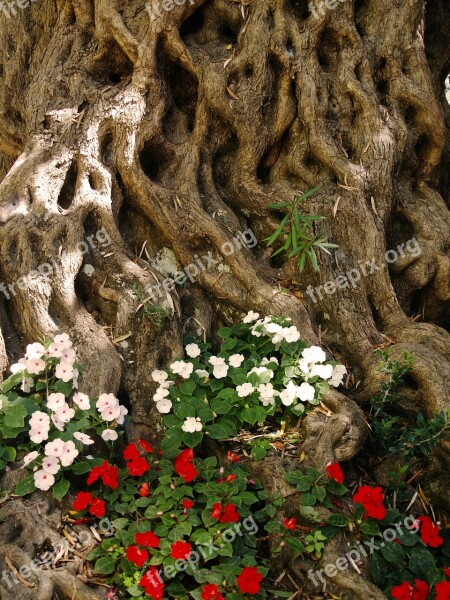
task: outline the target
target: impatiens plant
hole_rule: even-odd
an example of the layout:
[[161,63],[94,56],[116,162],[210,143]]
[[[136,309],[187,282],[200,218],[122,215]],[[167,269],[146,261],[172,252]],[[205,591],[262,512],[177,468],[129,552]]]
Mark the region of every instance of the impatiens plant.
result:
[[74,510],[88,517],[98,511],[97,517],[107,516],[114,528],[114,534],[106,539],[87,558],[95,561],[94,569],[97,573],[105,575],[113,574],[113,582],[126,597],[151,596],[154,600],[166,594],[174,598],[225,598],[229,600],[240,598],[239,592],[265,597],[259,586],[268,569],[259,562],[257,540],[275,509],[268,501],[268,496],[259,483],[249,478],[247,473],[234,460],[219,467],[216,458],[197,459],[192,449],[183,450],[173,461],[153,451],[153,447],[142,439],[136,444],[129,444],[122,453],[124,466],[117,468],[106,463],[92,469],[86,481],[87,490],[78,493],[73,506]]
[[320,403],[320,399],[333,386],[339,386],[347,369],[342,365],[327,361],[326,353],[318,346],[307,347],[300,339],[299,331],[288,319],[271,317],[260,319],[257,313],[250,312],[241,324],[219,330],[218,335],[224,340],[217,353],[213,355],[209,344],[197,344],[192,341],[186,345],[187,360],[177,360],[170,365],[169,371],[159,370],[153,371],[152,376],[159,386],[153,398],[159,411],[165,415],[163,421],[168,429],[163,446],[164,451],[174,455],[182,444],[194,448],[200,444],[205,434],[212,438],[221,440],[235,436],[241,428],[272,420],[276,424],[290,415],[297,417]]
[[[79,462],[85,450],[99,440],[108,448],[119,437],[118,426],[123,425],[127,411],[112,394],[102,394],[96,401],[76,391],[78,375],[82,368],[76,363],[76,355],[70,339],[65,333],[42,343],[35,343],[28,346],[24,357],[11,367],[13,375],[4,382],[1,395],[0,424],[4,444],[13,439],[18,449],[28,452],[23,459],[23,468],[33,469],[33,474],[16,485],[16,494],[23,495],[38,489],[46,491],[51,488],[54,496],[59,500],[69,491],[70,483],[64,475],[64,471],[83,472],[87,465]],[[0,455],[13,460],[16,455],[10,446],[4,445]]]

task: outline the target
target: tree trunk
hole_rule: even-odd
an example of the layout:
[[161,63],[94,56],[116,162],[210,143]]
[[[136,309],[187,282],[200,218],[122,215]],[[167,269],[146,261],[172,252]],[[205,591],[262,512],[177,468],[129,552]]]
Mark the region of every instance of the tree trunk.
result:
[[[156,0],[146,5],[144,0],[34,0],[29,9],[16,9],[17,16],[0,14],[0,72],[3,84],[0,99],[0,273],[5,286],[0,293],[0,372],[25,343],[61,331],[70,332],[88,376],[80,384],[86,393],[114,392],[131,407],[135,428],[153,432],[159,421],[151,398],[155,385],[149,374],[180,354],[182,337],[187,331],[211,339],[217,327],[249,311],[291,317],[307,342],[325,344],[336,357],[347,362],[358,385],[348,389],[349,398],[335,392],[326,402],[337,414],[323,435],[317,435],[319,415],[307,419],[306,461],[323,467],[330,460],[351,460],[367,435],[361,408],[379,385],[374,347],[387,346],[394,358],[406,351],[415,357],[414,369],[402,394],[405,410],[432,414],[443,409],[450,392],[449,283],[450,111],[444,97],[444,81],[450,69],[450,9],[446,0],[340,0],[332,10],[318,0],[309,9],[307,0],[191,0],[166,11]],[[320,192],[305,203],[304,213],[324,215],[322,230],[340,249],[319,256],[320,274],[309,268],[293,277],[291,265],[272,260],[262,240],[272,234],[282,215],[267,206],[321,183]],[[171,249],[182,267],[210,259],[209,268],[199,268],[194,282],[147,300],[148,289],[164,279],[152,263],[162,249]],[[329,293],[321,286],[352,270],[365,270],[358,283]],[[379,597],[358,579],[338,584],[351,597]],[[259,242],[254,249],[236,242],[240,232],[251,229]],[[414,238],[421,254],[397,250]],[[385,252],[396,249],[399,259],[387,266]],[[434,493],[445,497],[445,482],[440,478]],[[450,448],[440,447],[441,471]],[[153,305],[173,310],[147,309]]]

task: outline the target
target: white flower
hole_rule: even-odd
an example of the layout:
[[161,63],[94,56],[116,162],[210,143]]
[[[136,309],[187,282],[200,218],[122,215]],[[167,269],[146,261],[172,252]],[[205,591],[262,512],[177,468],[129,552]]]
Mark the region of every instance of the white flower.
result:
[[153,400],[156,402],[161,400],[166,397],[170,394],[170,391],[168,389],[161,387],[159,387],[156,391],[156,392],[153,396]]
[[298,364],[300,369],[302,373],[306,375],[310,375],[310,364],[307,359],[303,358],[299,360]]
[[114,405],[116,406],[108,406],[101,410],[100,413],[101,416],[104,421],[110,422],[116,419],[119,419],[121,415],[121,408],[119,404]]
[[71,348],[65,348],[61,353],[61,362],[64,362],[72,364],[76,361],[76,355],[75,351]]
[[105,394],[105,393],[100,395],[96,403],[96,407],[99,411],[100,412],[106,408],[114,407],[114,406],[118,405],[119,401],[118,400],[112,393],[108,394]]
[[206,380],[210,379],[209,378],[209,372],[203,369],[197,369],[196,371],[195,369],[195,374],[200,378]]
[[162,370],[154,370],[151,374],[152,379],[156,382],[162,384],[168,377],[168,373]]
[[316,364],[317,365],[313,365],[311,373],[312,373],[312,376],[317,376],[325,380],[329,380],[332,375],[333,371],[333,366],[329,364],[324,365]]
[[256,390],[255,389],[254,387],[250,382],[249,384],[248,382],[243,384],[236,387],[236,393],[237,391],[239,397],[243,398],[246,397]]
[[34,481],[36,488],[45,491],[49,490],[53,485],[55,483],[55,479],[53,475],[43,470],[39,470],[34,473]]
[[50,442],[45,445],[44,452],[46,456],[61,457],[64,449],[64,441],[58,438]]
[[243,323],[250,323],[257,320],[258,319],[260,315],[258,313],[251,311],[249,311],[243,320]]
[[279,362],[277,358],[275,357],[264,357],[261,361],[261,366],[264,366],[270,363],[275,363],[279,366]]
[[61,463],[64,467],[70,466],[72,464],[79,453],[73,441],[70,440],[64,443],[64,446],[61,458],[60,457]]
[[272,383],[266,384],[260,384],[257,390],[260,394],[260,401],[264,406],[273,405],[275,401],[275,395],[278,395],[278,392],[274,389]]
[[156,403],[156,407],[159,412],[163,414],[165,414],[169,413],[172,407],[172,402],[168,399],[162,399]]
[[34,343],[27,346],[25,356],[26,359],[40,359],[45,353],[45,349],[43,345],[39,343]]
[[25,467],[27,466],[36,459],[39,455],[40,454],[36,451],[33,451],[24,456],[23,461],[24,465],[22,466]]
[[315,392],[315,388],[309,384],[305,382],[299,386],[298,395],[297,393],[298,398],[302,401],[309,401],[314,399]]
[[50,420],[49,416],[45,413],[41,411],[35,411],[32,415],[29,422],[30,428],[35,428],[39,426],[43,426],[44,427],[49,428],[50,424]]
[[89,397],[85,394],[78,392],[74,394],[73,398],[73,402],[82,410],[89,410],[90,408],[90,402]]
[[30,429],[29,436],[31,441],[38,444],[48,439],[49,429],[48,427],[42,426],[37,426],[37,427]]
[[173,381],[167,380],[160,383],[160,385],[161,388],[169,389],[171,386],[175,385],[175,382]]
[[264,330],[268,333],[273,333],[275,334],[281,332],[283,328],[282,327],[282,326],[276,323],[274,323],[270,322],[264,325]]
[[296,395],[296,387],[298,387],[294,385],[292,381],[289,381],[288,385],[280,394],[280,398],[283,404],[283,405],[288,406],[292,405],[295,399]]
[[178,374],[185,379],[189,378],[193,371],[193,364],[187,362],[181,361],[176,361],[170,365],[170,369],[171,369],[173,373]]
[[55,373],[56,377],[64,382],[68,382],[73,379],[74,373],[73,364],[69,362],[61,362],[56,366]]
[[25,366],[29,374],[40,374],[45,368],[45,363],[42,359],[38,358],[33,358],[35,359],[29,359],[25,360]]
[[42,469],[46,472],[51,474],[54,475],[60,470],[60,465],[59,458],[52,456],[48,456],[43,459],[42,464]]
[[18,362],[12,365],[11,365],[10,369],[13,374],[16,374],[17,372],[22,371],[26,369],[26,359],[22,358],[21,357]]
[[111,429],[106,429],[102,432],[101,437],[106,441],[114,441],[118,439],[118,434],[115,430]]
[[47,406],[52,412],[56,412],[66,404],[64,394],[60,393],[51,393],[48,397],[47,402]]
[[54,337],[53,341],[58,344],[62,344],[65,348],[71,348],[73,344],[72,343],[68,334],[66,333],[62,333],[64,334],[59,334]]
[[316,346],[312,346],[303,350],[302,355],[309,363],[323,363],[326,359],[326,355],[324,351],[320,347]]
[[218,364],[220,365],[215,365],[213,369],[213,376],[218,379],[222,378],[227,376],[229,368],[226,364]]
[[194,343],[192,343],[185,346],[186,353],[190,358],[194,358],[198,357],[201,353],[201,351],[198,345]]
[[329,379],[329,384],[333,386],[334,387],[338,387],[342,382],[343,378],[347,372],[346,366],[342,365],[336,365],[333,370],[333,372],[330,381]]
[[59,421],[63,423],[68,423],[75,415],[75,410],[72,408],[66,403],[64,403],[56,412],[56,416]]
[[218,366],[225,365],[225,359],[221,357],[211,356],[208,360],[209,363],[214,366]]
[[120,409],[120,415],[116,419],[117,424],[121,425],[124,423],[125,417],[128,413],[128,409],[125,407],[121,405],[119,411]]
[[56,413],[54,413],[51,415],[51,419],[55,427],[60,431],[64,431],[65,423],[59,419]]
[[242,354],[234,354],[229,357],[229,362],[230,366],[237,368],[240,367],[245,358]]
[[201,420],[198,416],[197,418],[193,417],[187,417],[184,422],[182,426],[182,430],[185,432],[189,432],[192,433],[201,431],[203,427],[202,424]]
[[86,445],[90,445],[94,443],[94,440],[88,435],[84,433],[80,432],[75,432],[73,435],[74,438],[79,441],[83,444]]
[[24,393],[29,393],[34,385],[34,379],[30,377],[26,377],[22,380],[21,389]]
[[256,375],[261,376],[267,373],[268,373],[269,378],[272,379],[274,374],[272,370],[270,370],[265,367],[261,366],[259,367],[254,367],[249,371],[247,375],[249,375],[253,373],[258,374]]
[[290,343],[298,341],[300,338],[300,334],[299,332],[295,326],[291,326],[291,327],[283,329],[283,335],[286,342]]

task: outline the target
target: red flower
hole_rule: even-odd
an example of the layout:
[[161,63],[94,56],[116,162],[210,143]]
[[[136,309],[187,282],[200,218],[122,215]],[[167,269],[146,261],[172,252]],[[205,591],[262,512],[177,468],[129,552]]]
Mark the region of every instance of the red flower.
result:
[[233,463],[238,462],[240,461],[240,457],[236,454],[230,451],[228,451],[227,454],[227,459]]
[[154,453],[154,449],[152,445],[148,442],[145,440],[139,438],[138,441],[138,443],[144,451],[151,453]]
[[260,589],[260,583],[263,578],[256,567],[245,567],[237,578],[237,585],[240,591],[244,594],[249,594],[254,595],[258,593]]
[[380,487],[371,488],[370,486],[360,486],[357,492],[353,497],[353,502],[363,504],[364,509],[367,516],[380,520],[384,519],[386,515],[386,509],[383,503],[383,497],[382,488]]
[[450,600],[450,582],[440,582],[435,585],[434,589],[436,593],[435,600]]
[[151,566],[150,570],[146,572],[139,582],[139,585],[144,588],[146,594],[150,596],[155,600],[162,600],[164,592],[165,585],[159,574],[157,569],[155,566]]
[[150,469],[150,465],[144,457],[139,457],[134,459],[127,463],[127,467],[130,475],[135,476],[141,476]]
[[193,507],[194,506],[194,502],[191,500],[187,499],[183,499],[182,503],[183,507],[185,510],[186,511]]
[[223,523],[235,523],[239,521],[240,516],[238,512],[236,510],[236,506],[233,504],[229,504],[224,507],[222,516],[220,518],[220,522]]
[[229,483],[237,479],[237,475],[233,474],[229,474],[225,479],[220,479],[215,482],[218,483],[223,483],[221,482]]
[[135,543],[145,547],[155,548],[159,547],[160,540],[153,532],[149,531],[144,533],[136,533],[135,538]]
[[408,582],[404,582],[400,585],[392,588],[391,592],[391,596],[397,600],[411,600],[411,594],[412,590],[411,586]]
[[105,486],[107,486],[113,489],[117,489],[118,485],[118,481],[119,473],[118,468],[112,465],[108,465],[103,474],[102,475],[102,480]]
[[450,568],[446,567],[441,567],[446,577],[450,577]]
[[127,548],[126,553],[127,559],[138,567],[142,567],[146,562],[149,558],[149,554],[147,550],[138,548],[137,546],[132,545]]
[[73,504],[73,509],[77,511],[82,511],[87,509],[93,498],[91,493],[89,492],[79,492],[76,496],[76,498]]
[[188,542],[184,542],[180,540],[171,545],[171,557],[175,559],[185,560],[191,552],[191,546]]
[[412,593],[412,600],[427,600],[430,589],[428,583],[424,581],[419,579],[415,579],[415,584]]
[[326,470],[329,476],[337,482],[337,483],[342,484],[344,480],[344,475],[339,463],[332,463],[332,464],[327,465]]
[[213,519],[217,519],[221,516],[222,512],[222,507],[220,503],[215,503],[212,508],[211,512],[211,516]]
[[203,586],[202,592],[200,596],[201,600],[224,600],[222,595],[219,591],[219,589],[217,585],[213,584],[208,584]]
[[284,526],[286,529],[295,531],[297,526],[296,518],[294,517],[292,518],[286,518],[284,521]]
[[145,482],[140,486],[139,491],[139,495],[142,497],[148,497],[150,493],[150,487],[148,483],[146,482]]
[[101,466],[93,467],[91,471],[87,480],[87,484],[90,485],[97,481],[98,479],[102,479],[103,484],[113,489],[117,489],[118,485],[118,479],[119,473],[117,468],[112,465],[109,465],[108,461],[105,459]]
[[89,513],[99,518],[102,518],[106,513],[106,507],[105,503],[102,499],[96,498],[94,498],[91,503],[91,505],[89,509]]
[[420,532],[420,536],[423,542],[427,545],[434,548],[441,546],[444,542],[443,538],[439,535],[440,531],[439,527],[434,523],[432,519],[426,516],[420,516],[416,519],[421,523]]
[[185,482],[189,483],[190,482],[197,477],[198,473],[192,461],[193,461],[195,455],[193,450],[189,448],[184,450],[175,458],[174,463],[174,468],[175,472],[183,478]]
[[124,459],[128,461],[136,459],[140,457],[140,454],[138,449],[136,445],[132,443],[127,445],[127,446],[123,451],[123,455]]

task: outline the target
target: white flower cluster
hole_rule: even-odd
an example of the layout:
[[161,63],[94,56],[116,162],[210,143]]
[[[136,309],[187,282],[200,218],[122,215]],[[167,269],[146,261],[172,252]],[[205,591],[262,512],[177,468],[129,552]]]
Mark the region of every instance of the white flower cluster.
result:
[[[271,337],[272,342],[277,349],[283,340],[289,343],[293,343],[300,340],[300,334],[295,326],[284,327],[272,321],[272,317],[268,316],[263,319],[259,319],[259,314],[252,311],[250,311],[244,319],[244,323],[254,323],[250,330],[255,337],[260,337],[264,335]],[[285,319],[289,321],[291,319]]]
[[[72,347],[72,343],[67,334],[60,334],[54,338],[47,349],[40,343],[28,344],[25,356],[10,368],[13,373],[23,372],[22,391],[29,394],[34,386],[35,380],[30,375],[41,375],[48,368],[47,361],[55,358],[59,360],[54,369],[55,378],[67,383],[73,379],[73,387],[76,387],[77,370],[74,366],[76,355]],[[73,420],[78,411],[88,411],[91,407],[90,398],[85,394],[77,391],[72,398],[72,406],[68,404],[68,399],[63,393],[51,391],[47,396],[44,410],[35,411],[31,416],[29,422],[29,436],[32,443],[41,444],[50,438],[52,424],[59,432],[63,432],[67,424]],[[41,457],[38,451],[32,451],[24,457],[24,467],[41,458],[41,468],[34,467],[34,481],[37,488],[46,491],[55,483],[55,476],[61,468],[71,466],[79,453],[74,440],[65,441],[57,437],[44,445],[44,457]],[[123,424],[128,411],[113,394],[101,394],[95,404],[101,420],[109,423],[113,421],[118,425]],[[84,445],[90,445],[95,442],[90,436],[80,431],[74,431],[73,439]],[[118,437],[117,430],[107,428],[102,431],[101,436],[106,441],[115,441]]]

